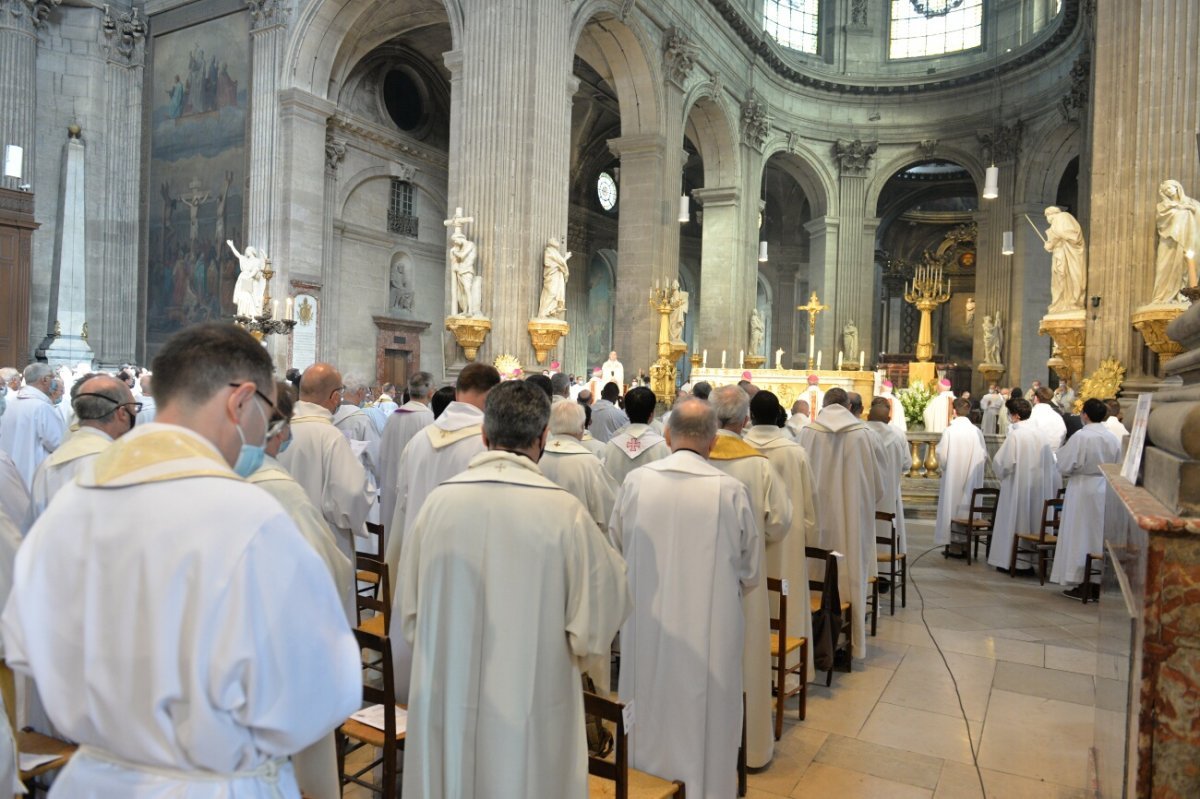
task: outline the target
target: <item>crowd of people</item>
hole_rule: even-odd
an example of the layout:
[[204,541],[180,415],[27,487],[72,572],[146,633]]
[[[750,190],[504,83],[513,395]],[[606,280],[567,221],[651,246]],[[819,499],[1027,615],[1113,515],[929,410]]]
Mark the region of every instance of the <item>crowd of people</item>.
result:
[[[650,387],[594,376],[590,383],[559,372],[505,379],[489,364],[469,363],[449,387],[418,371],[403,386],[379,385],[321,362],[277,382],[265,348],[237,326],[213,323],[187,329],[167,341],[147,370],[60,375],[42,363],[0,373],[6,387],[0,425],[0,589],[3,659],[28,683],[16,713],[22,724],[81,744],[52,787],[54,796],[166,796],[203,781],[223,795],[328,799],[341,796],[334,729],[361,706],[362,668],[356,636],[356,554],[371,551],[368,523],[381,525],[392,594],[389,639],[398,703],[407,707],[403,796],[583,797],[588,768],[581,678],[637,710],[629,735],[629,765],[685,784],[689,796],[730,798],[736,794],[739,746],[750,769],[767,768],[775,753],[767,578],[781,579],[808,605],[809,546],[840,553],[837,586],[853,613],[848,656],[865,656],[868,585],[879,578],[876,510],[894,514],[900,553],[907,551],[901,481],[911,466],[902,409],[889,384],[871,400],[815,379],[790,409],[747,377],[737,385],[688,384],[666,414]],[[1077,565],[1099,527],[1103,487],[1097,467],[1120,454],[1104,402],[1088,399],[1077,433],[1054,407],[1054,392],[1040,387],[1002,403],[1008,435],[992,463],[1002,485],[991,562],[1005,567],[1003,538],[1029,529],[1031,509],[1067,481],[1064,521],[1052,580],[1079,583]],[[988,454],[971,402],[944,388],[945,423],[937,453],[943,467],[936,540],[946,544],[948,524],[983,477]],[[812,638],[812,614],[799,611],[794,635]]]

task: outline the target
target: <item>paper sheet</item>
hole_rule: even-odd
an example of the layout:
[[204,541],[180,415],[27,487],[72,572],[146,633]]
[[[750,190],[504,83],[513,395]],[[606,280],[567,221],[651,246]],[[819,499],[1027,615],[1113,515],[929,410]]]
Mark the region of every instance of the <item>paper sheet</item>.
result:
[[54,754],[40,754],[21,752],[18,759],[20,771],[30,771],[40,766],[58,759],[59,756]]
[[[377,704],[360,710],[351,715],[351,719],[383,731],[385,720],[385,705]],[[393,706],[395,712],[397,734],[406,732],[407,712],[402,708]]]

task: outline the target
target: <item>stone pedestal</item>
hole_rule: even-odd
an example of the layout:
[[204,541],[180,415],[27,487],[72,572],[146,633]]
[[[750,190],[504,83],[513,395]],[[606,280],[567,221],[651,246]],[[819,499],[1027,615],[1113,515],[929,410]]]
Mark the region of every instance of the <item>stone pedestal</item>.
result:
[[766,359],[764,356],[756,355],[746,355],[743,360],[745,368],[751,370],[761,369],[766,364]]
[[484,317],[473,317],[451,316],[446,319],[446,326],[453,334],[458,345],[463,349],[467,361],[474,361],[485,339],[492,328],[491,320]]
[[1038,334],[1050,336],[1058,349],[1061,362],[1047,363],[1058,372],[1060,377],[1073,383],[1077,382],[1084,374],[1084,360],[1087,322],[1085,311],[1081,310],[1057,314],[1049,314],[1042,318]]
[[983,377],[985,381],[985,385],[998,384],[1001,378],[1006,371],[1006,366],[1002,364],[984,362],[977,365],[977,370]]
[[1131,325],[1140,332],[1147,346],[1158,355],[1160,365],[1164,365],[1183,351],[1183,346],[1169,337],[1166,331],[1168,324],[1181,315],[1188,306],[1179,303],[1143,305],[1137,308],[1130,318]]
[[65,365],[73,367],[82,362],[93,363],[94,354],[87,340],[86,299],[86,250],[85,149],[79,127],[72,126],[64,151],[64,162],[55,264],[56,290],[50,316],[54,324],[41,348],[41,354],[52,366]]
[[564,321],[556,319],[533,319],[528,322],[528,330],[538,364],[544,363],[549,352],[556,347],[560,339],[568,334],[570,330],[569,324]]

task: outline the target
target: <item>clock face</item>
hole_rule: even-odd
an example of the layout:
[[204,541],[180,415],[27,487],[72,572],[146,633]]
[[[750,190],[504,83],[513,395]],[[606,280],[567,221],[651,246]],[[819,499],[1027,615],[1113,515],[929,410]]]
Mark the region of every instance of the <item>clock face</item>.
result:
[[612,210],[615,206],[617,202],[618,191],[616,182],[610,174],[606,172],[602,172],[598,178],[596,186],[598,199],[602,208],[607,211]]

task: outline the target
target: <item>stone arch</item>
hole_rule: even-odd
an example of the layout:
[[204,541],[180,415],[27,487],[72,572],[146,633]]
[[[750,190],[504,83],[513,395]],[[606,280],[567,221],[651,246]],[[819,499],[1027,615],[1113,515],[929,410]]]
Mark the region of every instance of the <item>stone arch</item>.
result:
[[740,160],[738,156],[738,135],[734,122],[734,117],[723,98],[711,95],[711,85],[703,84],[690,92],[685,101],[685,134],[696,145],[704,165],[704,184],[706,188],[734,187],[739,185]]
[[595,2],[586,2],[576,11],[571,32],[574,53],[612,82],[617,92],[622,126],[621,135],[657,132],[662,129],[662,79],[656,67],[658,61],[650,56],[657,49],[649,36],[635,23],[617,18],[617,3],[606,0]]
[[[343,218],[347,202],[356,191],[369,181],[386,177],[406,177],[401,164],[392,163],[387,165],[374,166],[359,171],[340,184],[335,208],[335,218]],[[417,171],[415,175],[408,178],[420,191],[426,193],[438,207],[444,209],[448,208],[448,199],[445,189],[428,181],[425,172]]]
[[1049,205],[1055,202],[1059,182],[1071,160],[1081,154],[1081,133],[1078,126],[1055,125],[1048,130],[1029,151],[1031,156],[1023,160],[1023,167],[1017,172],[1014,195],[1023,202]]
[[806,142],[795,142],[790,148],[786,139],[777,137],[770,141],[764,151],[761,166],[763,173],[773,157],[779,156],[776,160],[780,167],[795,179],[807,196],[814,218],[836,215],[838,202],[837,180],[827,164],[820,159],[812,148]]
[[918,152],[908,151],[895,157],[885,164],[880,165],[872,175],[867,187],[866,209],[873,214],[877,211],[879,198],[887,181],[898,172],[910,166],[931,160],[943,160],[956,163],[967,170],[977,189],[983,184],[986,167],[978,155],[954,146],[939,145],[932,158]]

